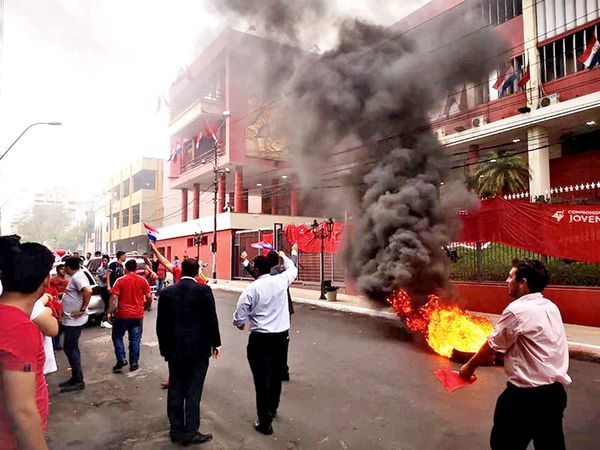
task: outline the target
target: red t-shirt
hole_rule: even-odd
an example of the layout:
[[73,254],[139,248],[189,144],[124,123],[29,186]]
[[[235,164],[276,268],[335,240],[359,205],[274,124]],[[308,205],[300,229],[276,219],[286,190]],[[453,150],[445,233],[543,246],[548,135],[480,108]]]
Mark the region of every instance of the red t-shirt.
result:
[[142,277],[133,273],[129,273],[118,279],[112,289],[112,293],[118,296],[118,305],[115,318],[120,319],[130,318],[141,319],[144,315],[144,305],[146,301],[146,296],[150,291],[150,287],[147,281]]
[[[182,275],[182,271],[181,267],[178,267],[174,266],[172,272],[174,280],[174,284],[180,281]],[[207,284],[205,278],[199,275],[198,274],[195,278],[196,281],[201,284]]]
[[66,278],[61,278],[57,276],[53,276],[50,280],[50,286],[51,286],[57,289],[58,293],[60,294],[64,293],[68,284],[69,280],[65,277]]
[[[21,309],[13,306],[0,304],[0,371],[6,370],[11,371],[34,372],[36,377],[36,401],[44,432],[47,428],[49,399],[47,386],[43,371],[45,360],[45,355],[42,335],[38,328]],[[3,400],[4,396],[2,384],[0,382],[0,445],[2,449],[17,449],[16,438],[12,430],[12,425]]]

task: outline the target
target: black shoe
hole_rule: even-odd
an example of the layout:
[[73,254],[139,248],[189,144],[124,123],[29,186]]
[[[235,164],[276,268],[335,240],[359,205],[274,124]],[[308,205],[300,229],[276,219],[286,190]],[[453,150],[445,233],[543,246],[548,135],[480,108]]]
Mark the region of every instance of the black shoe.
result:
[[271,424],[265,425],[264,425],[257,421],[257,422],[254,423],[254,427],[256,431],[265,435],[272,435],[273,433],[273,429]]
[[61,388],[60,392],[63,393],[72,392],[82,390],[86,389],[85,388],[85,383],[82,381],[78,382],[73,383],[75,384],[70,384],[65,386]]
[[183,440],[183,438],[180,442],[180,443],[185,446],[190,445],[195,445],[205,443],[209,441],[213,438],[212,434],[203,434],[199,432],[197,432],[193,437]]
[[286,373],[282,376],[282,381],[286,381],[284,382],[290,381],[290,377],[289,373],[290,372]]
[[112,369],[113,373],[120,373],[123,367],[124,367],[128,365],[127,361],[118,361],[116,364]]
[[61,388],[77,383],[77,381],[72,378],[70,378],[70,379],[60,383],[59,384],[58,386]]
[[132,363],[130,366],[130,372],[133,372],[139,369],[139,364],[135,363],[136,364]]
[[274,420],[277,416],[277,410],[273,410],[275,411],[272,411],[271,415]]

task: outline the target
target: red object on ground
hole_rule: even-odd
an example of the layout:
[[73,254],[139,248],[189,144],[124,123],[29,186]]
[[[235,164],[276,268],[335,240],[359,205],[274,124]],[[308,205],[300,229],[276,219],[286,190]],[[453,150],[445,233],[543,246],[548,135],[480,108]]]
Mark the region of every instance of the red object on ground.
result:
[[550,256],[594,263],[600,263],[600,246],[596,245],[600,237],[600,207],[589,205],[553,205],[532,203],[525,201],[505,200],[497,196],[496,198],[481,201],[481,210],[460,215],[464,225],[461,242],[496,242]]
[[472,380],[467,381],[460,377],[459,372],[450,369],[444,368],[435,370],[434,373],[444,387],[448,392],[452,392],[459,389],[474,383],[478,379],[474,374],[471,379]]

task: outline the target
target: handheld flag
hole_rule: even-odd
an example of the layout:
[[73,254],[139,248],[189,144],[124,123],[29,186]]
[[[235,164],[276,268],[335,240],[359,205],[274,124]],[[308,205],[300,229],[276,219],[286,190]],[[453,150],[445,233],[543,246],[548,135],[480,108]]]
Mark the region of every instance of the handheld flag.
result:
[[253,243],[252,242],[251,247],[254,248],[262,250],[269,250],[267,251],[275,250],[273,246],[263,241],[258,241],[260,242]]
[[148,237],[148,240],[153,243],[156,243],[158,236],[159,232],[154,228],[146,223],[143,224],[143,225]]
[[600,63],[600,43],[597,39],[595,34],[593,34],[590,39],[583,54],[577,59],[582,64],[588,69],[591,69]]
[[454,371],[450,369],[444,368],[442,369],[438,369],[434,371],[435,375],[443,385],[448,392],[452,392],[475,382],[477,378],[474,374],[470,380],[465,380],[461,378],[458,371]]

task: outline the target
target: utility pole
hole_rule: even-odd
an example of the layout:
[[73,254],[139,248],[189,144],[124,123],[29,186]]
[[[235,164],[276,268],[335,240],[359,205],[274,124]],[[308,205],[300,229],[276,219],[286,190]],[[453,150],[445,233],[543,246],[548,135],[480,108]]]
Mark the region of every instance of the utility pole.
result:
[[217,251],[217,219],[218,187],[218,178],[220,174],[230,172],[227,167],[222,173],[218,168],[218,151],[221,144],[218,142],[216,137],[219,133],[226,120],[230,115],[230,111],[224,111],[222,114],[223,120],[216,133],[214,139],[213,171],[214,175],[213,181],[214,185],[214,196],[213,200],[214,204],[213,213],[213,241],[211,245],[212,259],[212,277],[215,283],[217,279],[216,267],[217,265],[216,255]]

